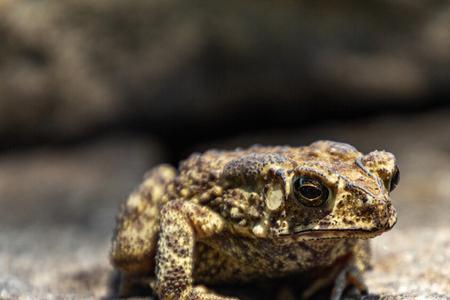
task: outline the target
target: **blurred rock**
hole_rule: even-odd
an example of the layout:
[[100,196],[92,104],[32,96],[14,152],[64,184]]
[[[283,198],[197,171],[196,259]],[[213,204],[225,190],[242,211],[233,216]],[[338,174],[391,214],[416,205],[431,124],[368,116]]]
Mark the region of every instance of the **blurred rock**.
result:
[[[371,111],[388,107],[409,107],[428,104],[420,99],[448,92],[450,61],[450,5],[444,1],[351,1],[346,3],[323,1],[260,3],[238,1],[195,3],[176,0],[166,1],[74,0],[58,1],[2,0],[0,5],[0,136],[15,140],[71,138],[111,125],[120,126],[126,123],[143,122],[161,131],[177,124],[203,124],[210,122],[223,125],[225,119],[239,116],[241,111],[251,115],[239,118],[239,123],[248,125],[260,111],[273,113],[272,122],[285,121],[286,117],[316,119],[334,113],[335,107],[344,110]],[[326,96],[342,99],[338,102],[330,101]]]
[[50,147],[42,147],[31,150],[18,151],[0,156],[0,204],[8,210],[0,210],[0,224],[17,227],[30,226],[55,226],[74,225],[82,227],[87,230],[95,230],[101,232],[110,231],[118,205],[140,181],[144,173],[153,165],[163,158],[158,144],[137,138],[122,136],[117,136],[93,142],[70,146]]

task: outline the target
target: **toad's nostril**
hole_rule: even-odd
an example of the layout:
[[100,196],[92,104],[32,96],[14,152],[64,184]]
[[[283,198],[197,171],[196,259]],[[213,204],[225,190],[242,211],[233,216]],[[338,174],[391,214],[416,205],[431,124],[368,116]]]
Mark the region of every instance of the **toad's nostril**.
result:
[[390,205],[387,210],[387,216],[388,214],[386,225],[385,223],[386,228],[391,228],[396,224],[397,220],[397,213],[395,209],[392,205]]

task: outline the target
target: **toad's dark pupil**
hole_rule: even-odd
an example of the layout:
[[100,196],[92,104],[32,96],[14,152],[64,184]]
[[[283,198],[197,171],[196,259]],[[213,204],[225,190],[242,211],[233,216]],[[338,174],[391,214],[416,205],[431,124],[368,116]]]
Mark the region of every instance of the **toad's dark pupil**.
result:
[[322,190],[317,187],[313,185],[308,184],[304,184],[306,185],[301,186],[299,190],[300,194],[304,197],[311,200],[319,198],[322,194]]
[[306,177],[302,177],[295,178],[294,183],[294,192],[297,198],[304,206],[311,207],[318,207],[324,204],[327,200],[329,196],[329,189],[325,186],[318,180],[314,178]]

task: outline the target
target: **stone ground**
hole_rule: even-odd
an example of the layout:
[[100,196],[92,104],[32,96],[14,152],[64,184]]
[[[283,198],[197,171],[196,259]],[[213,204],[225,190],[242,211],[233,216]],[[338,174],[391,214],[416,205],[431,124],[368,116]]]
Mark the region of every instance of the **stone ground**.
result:
[[[139,180],[147,167],[164,160],[162,146],[138,137],[120,136],[73,147],[46,148],[2,155],[0,161],[0,299],[75,299],[108,298],[114,281],[107,258],[109,241],[118,204]],[[398,223],[392,231],[374,240],[374,269],[365,275],[371,294],[369,299],[450,299],[450,134],[449,110],[415,116],[374,118],[363,123],[351,122],[345,124],[329,123],[320,128],[294,129],[290,132],[253,133],[197,147],[248,145],[255,142],[299,145],[320,138],[326,138],[349,142],[365,151],[375,148],[390,150],[398,156],[401,170],[401,183],[392,197],[400,217]],[[262,299],[251,295],[248,299]]]
[[0,213],[0,299],[76,299],[99,298],[107,294],[109,276],[111,271],[107,257],[108,249],[115,215],[120,203],[141,179],[148,167],[163,159],[158,145],[153,142],[146,142],[136,137],[118,136],[69,147],[48,147],[32,150],[26,150],[4,155],[0,158],[0,201],[2,209]]

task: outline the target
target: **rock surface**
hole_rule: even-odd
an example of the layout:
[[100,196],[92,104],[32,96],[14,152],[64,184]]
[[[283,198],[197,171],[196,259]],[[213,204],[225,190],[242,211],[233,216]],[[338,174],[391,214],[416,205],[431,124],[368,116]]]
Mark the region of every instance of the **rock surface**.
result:
[[[113,139],[87,145],[75,150],[46,150],[4,155],[0,160],[0,201],[2,209],[0,213],[0,299],[79,299],[109,297],[114,286],[112,273],[107,259],[108,249],[114,217],[118,204],[139,180],[145,169],[158,161],[163,160],[157,146],[134,139]],[[450,170],[450,144],[448,112],[437,112],[423,116],[371,119],[363,123],[329,124],[321,128],[269,134],[264,133],[238,137],[227,141],[217,141],[214,145],[231,147],[238,145],[244,146],[255,142],[299,145],[321,137],[349,142],[365,151],[376,148],[389,150],[395,153],[399,160],[401,171],[401,183],[392,197],[399,214],[399,221],[393,230],[374,240],[374,269],[365,275],[371,294],[367,299],[399,300],[404,299],[450,299]],[[246,291],[247,299],[262,299],[257,291]],[[36,218],[26,218],[31,215]]]
[[[338,108],[334,98],[340,98],[339,104],[365,111],[381,110],[388,107],[428,105],[425,98],[448,92],[450,60],[450,5],[445,1],[352,1],[343,3],[324,1],[300,1],[259,3],[240,1],[187,3],[179,0],[164,1],[76,0],[57,1],[1,0],[0,6],[0,136],[15,141],[68,139],[102,129],[109,125],[120,126],[141,121],[154,129],[167,130],[177,124],[216,124],[215,130],[223,129],[227,119],[256,109],[280,115],[288,114],[294,119],[300,111],[303,117],[328,115]],[[247,117],[240,120],[241,125],[251,123]]]
[[0,158],[0,246],[0,299],[76,299],[99,298],[108,294],[111,271],[107,256],[116,213],[120,204],[141,179],[146,170],[162,159],[162,152],[157,144],[138,137],[116,136],[93,142],[67,147],[44,147],[39,149],[3,154]]

